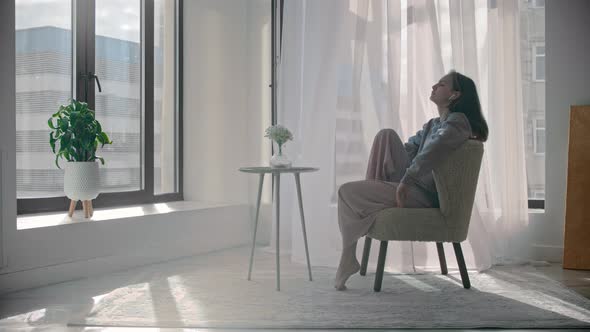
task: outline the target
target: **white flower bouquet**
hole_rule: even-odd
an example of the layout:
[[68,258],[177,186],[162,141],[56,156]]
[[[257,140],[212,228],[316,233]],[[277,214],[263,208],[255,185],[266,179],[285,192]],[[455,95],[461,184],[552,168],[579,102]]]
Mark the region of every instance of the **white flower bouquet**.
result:
[[283,153],[282,152],[282,145],[288,141],[293,139],[292,133],[285,127],[281,125],[275,125],[267,128],[265,132],[267,134],[263,137],[267,137],[273,141],[276,142],[279,148],[279,154]]

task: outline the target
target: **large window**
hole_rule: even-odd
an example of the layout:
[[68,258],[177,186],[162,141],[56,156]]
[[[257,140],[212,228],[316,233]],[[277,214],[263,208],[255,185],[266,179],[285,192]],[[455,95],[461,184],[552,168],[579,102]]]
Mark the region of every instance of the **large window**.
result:
[[114,143],[98,151],[107,161],[101,168],[101,193],[94,203],[96,207],[124,204],[144,203],[182,199],[181,174],[181,105],[179,95],[181,88],[180,0],[96,0],[82,1],[60,0],[16,0],[16,64],[17,186],[18,212],[23,213],[66,209],[67,200],[63,192],[63,171],[57,168],[48,142],[49,132],[47,121],[60,105],[68,103],[70,98],[88,102]]

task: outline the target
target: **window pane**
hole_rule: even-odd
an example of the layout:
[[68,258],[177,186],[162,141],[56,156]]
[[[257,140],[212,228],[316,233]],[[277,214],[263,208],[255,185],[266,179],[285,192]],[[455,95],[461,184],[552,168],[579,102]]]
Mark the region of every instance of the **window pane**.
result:
[[176,17],[174,0],[155,0],[154,45],[154,131],[154,193],[157,194],[177,192],[177,141],[177,118],[176,95],[177,91],[176,58]]
[[535,8],[535,3],[543,4],[538,1],[519,0],[521,36],[521,59],[523,94],[523,114],[526,136],[526,161],[527,183],[529,199],[538,199],[545,196],[545,148],[546,144],[545,137],[545,73],[545,8]]
[[543,56],[537,56],[536,59],[536,80],[545,80],[545,57]]
[[15,5],[16,79],[16,136],[17,198],[34,198],[63,196],[63,171],[57,168],[54,162],[55,158],[49,146],[49,129],[46,122],[61,104],[65,104],[72,95],[72,57],[71,4],[69,0],[16,0]]
[[544,129],[540,129],[536,131],[537,137],[537,141],[536,139],[537,144],[535,153],[545,153],[545,131]]
[[141,86],[140,1],[120,0],[96,0],[96,11],[95,71],[100,80],[102,92],[96,87],[96,118],[100,121],[104,131],[109,134],[113,144],[98,150],[98,154],[103,156],[105,160],[105,165],[101,165],[101,192],[111,192],[140,190],[142,185],[141,176]]

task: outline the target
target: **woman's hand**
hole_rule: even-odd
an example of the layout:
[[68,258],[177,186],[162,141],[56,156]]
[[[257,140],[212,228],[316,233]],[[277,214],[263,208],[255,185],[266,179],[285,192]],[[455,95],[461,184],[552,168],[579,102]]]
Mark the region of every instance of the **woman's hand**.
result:
[[404,208],[405,203],[409,189],[409,185],[402,183],[400,183],[397,188],[396,195],[396,200],[398,209],[399,208]]

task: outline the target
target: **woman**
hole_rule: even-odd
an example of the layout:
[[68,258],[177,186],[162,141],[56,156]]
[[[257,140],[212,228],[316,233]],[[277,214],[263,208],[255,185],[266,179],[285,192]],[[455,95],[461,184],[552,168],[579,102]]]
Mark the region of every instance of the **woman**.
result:
[[482,113],[476,87],[473,80],[453,70],[432,87],[431,101],[437,105],[439,117],[429,120],[417,134],[413,136],[404,144],[393,129],[383,129],[376,135],[371,152],[365,180],[346,183],[340,187],[338,209],[340,230],[343,243],[343,249],[335,281],[335,288],[339,290],[346,289],[345,283],[349,277],[359,271],[360,265],[356,257],[356,247],[358,239],[366,234],[374,222],[376,213],[384,209],[393,207],[410,208],[427,208],[438,207],[438,197],[432,171],[436,164],[440,163],[452,151],[456,149],[469,139],[488,140],[488,127]]

